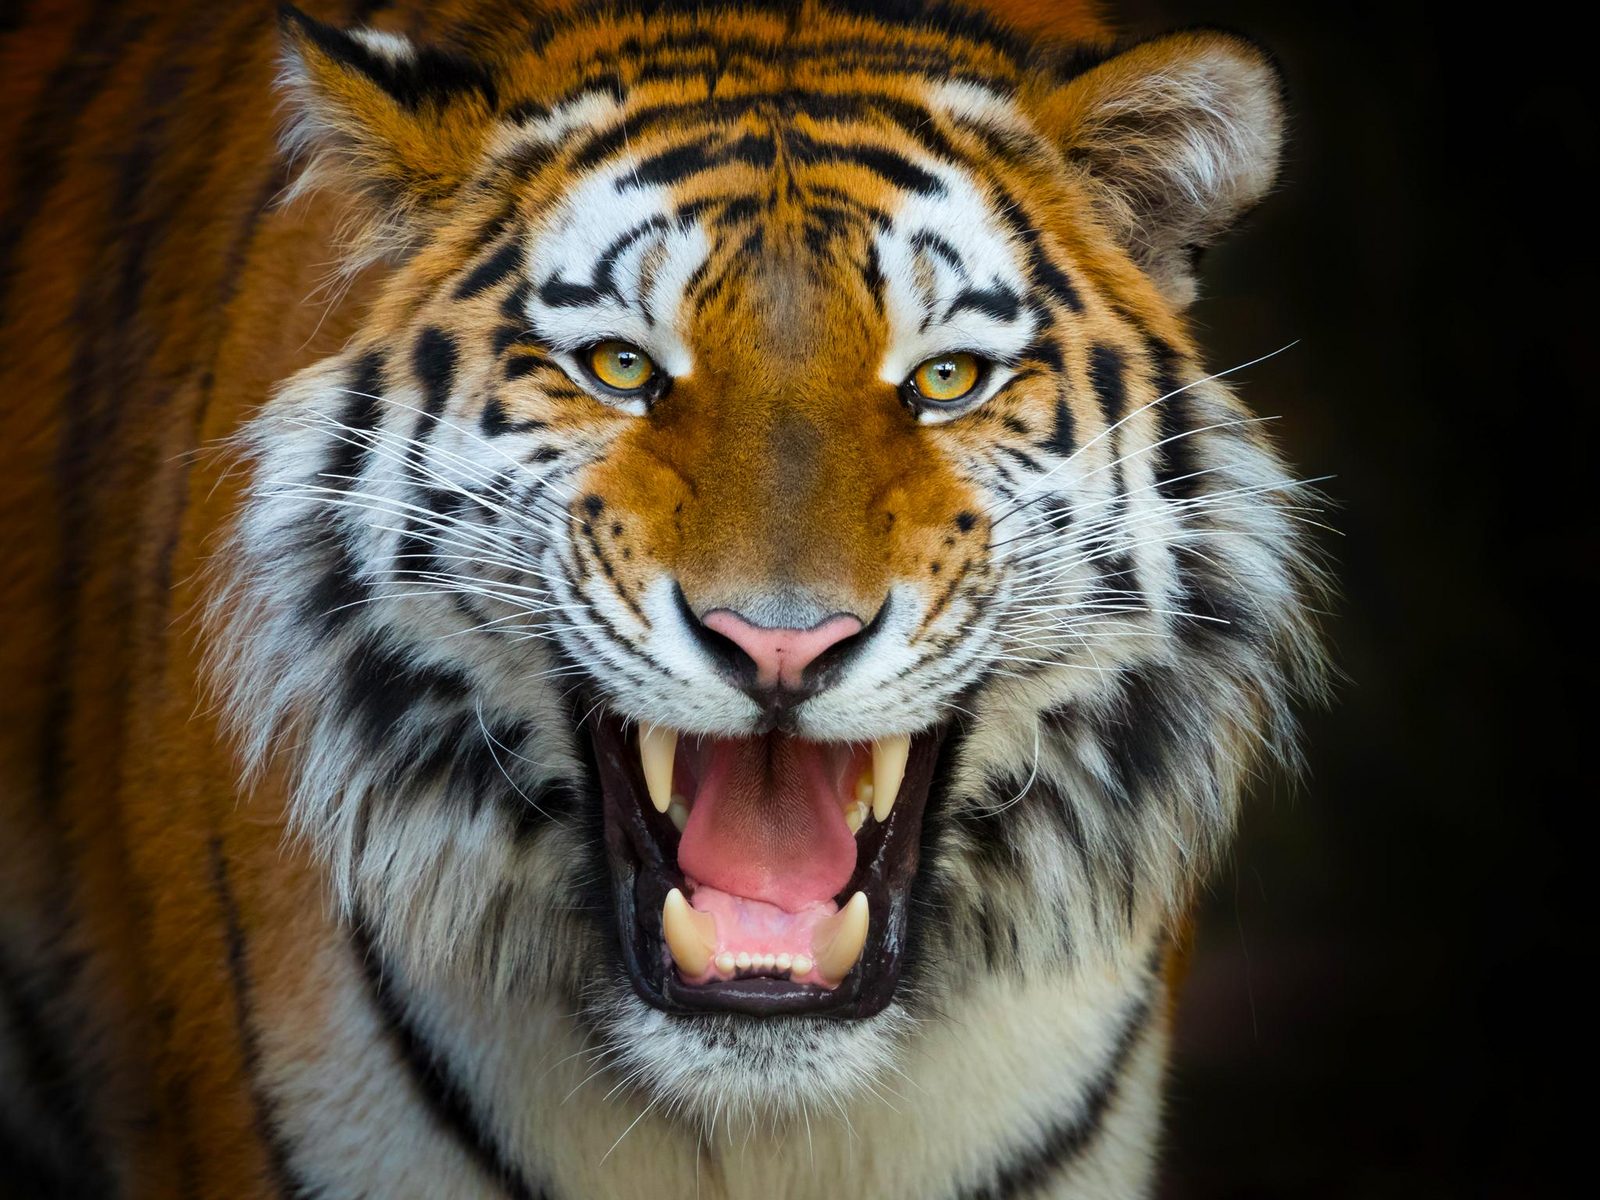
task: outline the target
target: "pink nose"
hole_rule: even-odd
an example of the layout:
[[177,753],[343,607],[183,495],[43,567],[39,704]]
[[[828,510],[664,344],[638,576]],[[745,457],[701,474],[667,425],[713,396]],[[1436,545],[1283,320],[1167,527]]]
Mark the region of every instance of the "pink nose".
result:
[[828,648],[859,632],[864,627],[859,619],[844,614],[836,615],[807,630],[756,626],[731,610],[719,609],[706,615],[702,622],[707,628],[735,642],[756,665],[758,686],[768,688],[778,685],[793,689],[800,688],[802,671]]

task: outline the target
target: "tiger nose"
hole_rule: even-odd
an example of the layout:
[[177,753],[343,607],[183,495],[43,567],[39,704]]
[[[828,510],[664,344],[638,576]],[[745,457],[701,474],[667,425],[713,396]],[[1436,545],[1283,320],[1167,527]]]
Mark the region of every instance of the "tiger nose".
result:
[[753,623],[731,609],[719,609],[706,614],[702,620],[704,626],[735,644],[756,667],[756,687],[765,690],[776,688],[800,691],[804,670],[829,648],[861,631],[864,626],[858,618],[845,614],[836,614],[807,629],[765,627]]

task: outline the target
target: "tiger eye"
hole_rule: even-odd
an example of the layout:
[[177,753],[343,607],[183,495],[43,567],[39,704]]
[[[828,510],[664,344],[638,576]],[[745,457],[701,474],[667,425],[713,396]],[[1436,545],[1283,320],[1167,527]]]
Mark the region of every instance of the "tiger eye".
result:
[[587,365],[595,377],[605,386],[620,391],[637,391],[649,384],[654,377],[657,368],[650,357],[637,347],[622,341],[611,340],[594,345],[587,353]]
[[937,403],[948,403],[963,398],[977,386],[981,375],[981,364],[974,355],[962,352],[938,356],[924,361],[913,372],[911,383],[917,394],[923,399]]

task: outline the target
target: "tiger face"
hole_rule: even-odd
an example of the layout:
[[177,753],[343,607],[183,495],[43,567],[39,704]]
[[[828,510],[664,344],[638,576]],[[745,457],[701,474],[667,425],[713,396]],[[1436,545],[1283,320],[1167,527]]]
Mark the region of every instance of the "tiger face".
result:
[[288,380],[248,430],[253,479],[215,606],[216,676],[251,769],[289,769],[295,824],[321,852],[344,912],[411,973],[505,1000],[559,997],[624,1073],[688,1112],[789,1111],[874,1085],[921,1020],[945,1019],[979,979],[1146,963],[1230,822],[1242,776],[1261,749],[1288,746],[1291,694],[1316,680],[1317,646],[1304,611],[1317,579],[1296,531],[1297,487],[1245,411],[1198,365],[1183,323],[1196,252],[1270,186],[1282,133],[1275,77],[1259,51],[1222,34],[1182,34],[1125,50],[1031,51],[976,17],[887,22],[811,4],[783,13],[569,16],[542,28],[480,22],[449,52],[288,17],[289,149],[306,157],[298,188],[341,191],[354,217],[347,262],[380,278],[365,328],[344,351]]

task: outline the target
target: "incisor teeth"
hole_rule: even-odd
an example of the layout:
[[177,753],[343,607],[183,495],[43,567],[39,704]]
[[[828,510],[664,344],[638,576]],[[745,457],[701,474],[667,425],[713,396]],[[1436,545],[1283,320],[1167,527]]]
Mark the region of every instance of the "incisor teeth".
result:
[[[860,958],[864,949],[868,930],[869,910],[867,898],[863,892],[857,891],[840,912],[818,924],[813,935],[813,948],[818,972],[829,984],[836,984],[844,979]],[[799,970],[798,959],[794,966]]]
[[909,754],[910,735],[901,734],[878,739],[873,745],[872,811],[876,820],[881,823],[887,819],[895,803],[904,774]]
[[716,941],[716,925],[714,916],[693,910],[679,889],[673,888],[667,895],[662,916],[663,934],[674,961],[686,976],[695,977],[702,975],[710,965]]
[[677,735],[676,731],[666,727],[641,722],[639,729],[639,746],[643,771],[651,803],[658,813],[666,813],[671,803],[673,773]]

